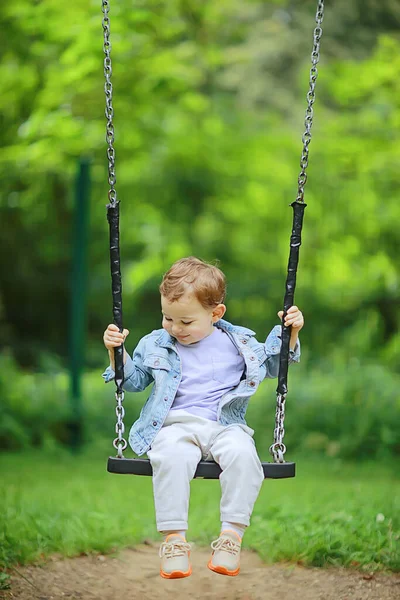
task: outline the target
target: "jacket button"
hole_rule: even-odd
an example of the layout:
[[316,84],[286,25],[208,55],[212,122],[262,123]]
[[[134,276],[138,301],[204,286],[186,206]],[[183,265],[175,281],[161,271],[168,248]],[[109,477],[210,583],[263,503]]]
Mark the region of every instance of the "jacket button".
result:
[[243,339],[242,342],[243,344],[247,344],[247,340],[245,339]]
[[159,360],[156,360],[154,363],[155,366],[159,366],[160,362]]
[[254,358],[256,357],[252,356],[251,355],[250,360],[254,361],[256,359]]
[[157,421],[153,421],[153,426],[156,427],[157,425]]
[[168,396],[164,397],[164,401],[168,401],[168,397],[166,397]]
[[255,387],[256,383],[253,381],[251,381],[249,385],[252,387]]

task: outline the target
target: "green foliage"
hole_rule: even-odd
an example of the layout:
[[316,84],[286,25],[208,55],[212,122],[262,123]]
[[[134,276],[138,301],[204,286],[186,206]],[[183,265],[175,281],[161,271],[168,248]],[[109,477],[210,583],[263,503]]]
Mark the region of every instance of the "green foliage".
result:
[[[289,393],[287,398],[286,431],[285,438],[290,456],[300,451],[348,459],[361,458],[373,458],[381,460],[400,455],[400,400],[399,393],[400,379],[379,365],[363,363],[354,358],[348,362],[338,355],[335,360],[322,361],[320,367],[301,370],[300,367],[292,367],[289,376]],[[266,458],[268,445],[271,441],[274,415],[272,386],[267,384],[251,403],[248,413],[248,422],[257,424],[255,436],[259,450]]]
[[67,376],[61,375],[50,377],[29,373],[22,375],[19,371],[12,357],[8,353],[1,356],[0,392],[2,399],[0,406],[0,448],[15,450],[45,445],[45,440],[51,438],[57,438],[59,442],[66,441],[65,428],[69,415],[67,399]]
[[10,589],[10,575],[9,575],[5,572],[0,572],[0,590],[5,590]]
[[[69,445],[71,441],[71,423],[73,416],[69,375],[64,371],[54,371],[51,376],[47,373],[36,374],[32,373],[21,373],[10,354],[0,355],[0,450],[12,450],[16,451],[33,448],[45,448],[52,449],[60,445]],[[85,375],[83,386],[83,399],[82,422],[83,442],[93,442],[113,435],[114,395],[112,385],[104,386],[98,371]],[[136,419],[146,395],[142,393],[130,399],[130,419]],[[111,440],[107,440],[103,446],[106,452],[110,449]]]
[[[220,260],[229,280],[229,317],[263,332],[281,305],[291,219],[287,205],[295,196],[315,0],[300,3],[227,0],[218,3],[175,0],[162,4],[147,0],[134,4],[124,0],[111,6],[113,46],[118,191],[122,208],[122,245],[125,321],[137,338],[159,325],[158,283],[163,271],[177,258],[189,253]],[[0,344],[12,346],[20,365],[38,366],[43,350],[67,358],[71,226],[73,221],[72,195],[77,159],[84,154],[92,157],[92,204],[90,225],[88,367],[102,362],[101,333],[112,316],[107,251],[105,147],[104,133],[101,12],[98,3],[69,2],[66,6],[52,0],[40,4],[19,0],[4,7],[0,19],[9,36],[1,60],[5,91],[1,98],[0,207],[2,221],[7,222],[0,235]],[[399,42],[392,33],[400,19],[398,7],[391,0],[360,2],[341,0],[326,8],[314,135],[311,151],[304,238],[299,274],[297,302],[306,312],[308,342],[315,357],[343,344],[352,330],[364,340],[357,350],[398,370],[399,286],[396,227],[399,216]],[[366,337],[364,329],[372,319],[375,332]]]

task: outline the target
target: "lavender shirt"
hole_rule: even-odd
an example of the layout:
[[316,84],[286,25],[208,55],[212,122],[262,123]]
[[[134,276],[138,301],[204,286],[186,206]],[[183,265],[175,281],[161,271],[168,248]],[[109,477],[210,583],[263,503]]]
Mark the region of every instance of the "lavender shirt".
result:
[[170,411],[179,409],[213,421],[217,421],[217,409],[221,398],[225,393],[238,385],[244,371],[245,363],[237,348],[225,332],[215,327],[211,334],[198,342],[188,345],[182,345],[177,341],[176,346],[181,360],[182,378],[176,395]]

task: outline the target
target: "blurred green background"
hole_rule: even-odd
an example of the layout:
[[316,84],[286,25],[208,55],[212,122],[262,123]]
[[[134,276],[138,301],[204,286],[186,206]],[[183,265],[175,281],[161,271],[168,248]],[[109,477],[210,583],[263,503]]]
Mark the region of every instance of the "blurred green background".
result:
[[[125,327],[130,328],[129,352],[142,335],[160,326],[158,283],[172,261],[189,254],[219,261],[228,278],[228,320],[255,329],[261,340],[275,323],[283,299],[292,215],[289,205],[296,196],[316,2],[222,0],[218,3],[184,0],[131,2],[123,0],[111,4],[111,18],[118,194],[121,201],[121,244]],[[101,3],[96,3],[16,0],[1,11],[1,27],[8,40],[2,46],[1,142],[0,239],[0,449],[43,445],[47,439],[68,442],[71,299],[76,176],[81,159],[90,160],[90,216],[88,228],[87,295],[80,298],[87,319],[80,325],[85,341],[81,363],[85,371],[83,413],[85,439],[113,433],[113,389],[103,387],[100,374],[107,361],[101,333],[112,319],[106,212],[107,195]],[[326,8],[306,197],[307,204],[295,302],[305,312],[302,365],[290,372],[287,427],[289,444],[338,455],[380,457],[400,454],[399,268],[400,170],[400,5],[392,0],[338,1]],[[261,419],[267,402],[273,413],[275,383],[270,383],[257,395]],[[141,402],[127,400],[129,422],[135,418]]]
[[[125,327],[131,329],[127,349],[131,352],[141,336],[161,326],[158,287],[161,277],[175,259],[192,254],[209,261],[218,260],[228,279],[227,320],[254,329],[262,340],[276,323],[284,293],[292,215],[291,202],[296,198],[316,1],[168,0],[119,0],[111,4],[111,19],[118,195],[121,202],[121,246]],[[77,416],[82,426],[82,439],[104,463],[114,435],[114,390],[99,377],[108,360],[102,341],[103,331],[112,320],[106,209],[108,187],[105,137],[102,14],[100,1],[13,0],[0,10],[2,90],[0,96],[0,451],[55,451],[72,445]],[[301,365],[290,369],[286,421],[288,454],[337,460],[398,461],[400,453],[400,301],[399,268],[400,240],[400,4],[394,0],[339,0],[326,6],[306,197],[306,209],[295,303],[305,312]],[[82,160],[90,164],[90,205],[87,260],[81,259],[87,287],[76,289],[73,272],[76,177]],[[266,459],[272,438],[276,382],[266,382],[253,400],[248,415],[261,453]],[[78,411],[71,402],[71,296],[80,296],[82,404]],[[136,418],[146,395],[125,398],[128,426]]]

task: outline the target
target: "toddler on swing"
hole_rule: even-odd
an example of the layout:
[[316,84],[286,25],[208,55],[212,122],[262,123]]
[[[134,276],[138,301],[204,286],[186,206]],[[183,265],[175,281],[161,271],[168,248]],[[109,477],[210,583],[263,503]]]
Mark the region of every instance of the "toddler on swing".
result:
[[[160,547],[161,576],[169,579],[185,577],[191,575],[190,548],[187,538],[190,484],[200,460],[213,460],[220,465],[221,501],[220,506],[221,530],[218,539],[211,543],[212,553],[207,566],[214,572],[230,576],[239,574],[241,542],[264,478],[263,471],[253,438],[254,431],[246,425],[245,415],[249,400],[263,379],[278,377],[281,326],[277,325],[270,333],[265,343],[258,342],[253,331],[222,320],[226,310],[224,302],[226,290],[225,276],[219,268],[194,257],[177,260],[163,277],[160,287],[162,315],[162,329],[155,330],[141,339],[131,358],[124,349],[124,390],[136,392],[144,390],[149,384],[154,383],[151,393],[130,431],[129,442],[134,452],[139,456],[147,452],[153,471],[153,484],[157,529],[165,537]],[[289,362],[298,362],[300,354],[298,334],[304,323],[303,314],[294,306],[288,310],[284,325],[291,326]],[[104,333],[104,343],[108,351],[111,364],[102,375],[107,383],[114,377],[114,348],[124,343],[129,331],[120,332],[117,326],[110,324]],[[277,314],[282,319],[283,310]]]

